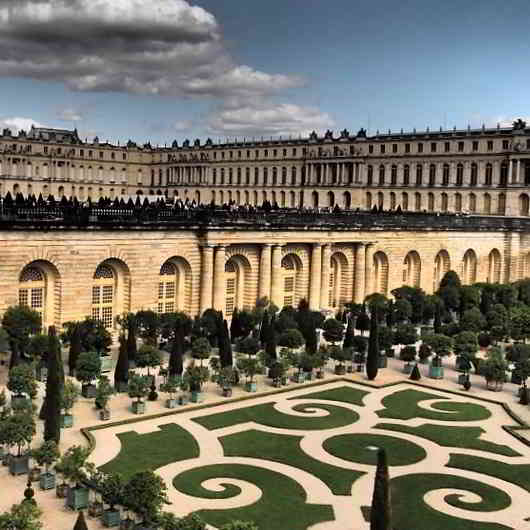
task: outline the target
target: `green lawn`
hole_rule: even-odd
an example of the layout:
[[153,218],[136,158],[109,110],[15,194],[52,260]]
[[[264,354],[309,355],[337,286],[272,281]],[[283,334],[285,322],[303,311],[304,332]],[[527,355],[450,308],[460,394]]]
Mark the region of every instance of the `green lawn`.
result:
[[333,511],[330,505],[308,504],[304,489],[294,480],[282,474],[271,471],[263,467],[256,467],[238,464],[203,466],[186,471],[174,478],[173,484],[176,489],[184,493],[195,497],[212,499],[233,497],[240,491],[238,487],[227,484],[224,491],[219,492],[206,490],[201,485],[203,481],[214,478],[234,478],[247,481],[259,487],[262,492],[261,498],[253,504],[237,508],[224,510],[202,510],[195,512],[209,524],[219,527],[233,520],[250,520],[255,522],[261,530],[305,530],[309,527],[320,522],[334,520]]
[[100,471],[121,473],[126,479],[138,472],[148,470],[155,470],[170,463],[192,458],[199,457],[199,447],[194,437],[181,427],[172,423],[159,426],[160,431],[143,434],[139,434],[133,431],[122,433],[117,435],[121,443],[121,449],[118,455],[112,460],[100,467]]
[[330,414],[320,417],[304,416],[295,416],[281,413],[274,408],[273,403],[267,403],[196,418],[192,419],[209,430],[213,430],[243,423],[252,422],[267,426],[278,428],[302,430],[321,430],[335,428],[355,423],[359,418],[358,414],[354,411],[333,405],[321,404],[300,404],[292,408],[300,413],[315,408],[327,410]]
[[322,391],[289,398],[289,400],[302,399],[314,399],[335,401],[353,404],[360,406],[364,406],[363,399],[369,392],[348,386],[343,386],[341,387]]

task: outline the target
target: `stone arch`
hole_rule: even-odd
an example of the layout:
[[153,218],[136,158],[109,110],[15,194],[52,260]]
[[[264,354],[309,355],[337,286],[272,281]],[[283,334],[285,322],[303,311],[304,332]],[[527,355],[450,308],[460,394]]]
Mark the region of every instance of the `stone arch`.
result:
[[335,196],[332,190],[327,193],[327,199],[328,205],[329,207],[333,207],[335,204]]
[[448,194],[444,192],[441,195],[441,211],[443,212],[447,212],[448,210]]
[[421,279],[421,260],[419,255],[417,251],[413,250],[414,251],[409,251],[405,257],[403,264],[403,284],[413,287],[420,287]]
[[519,215],[524,216],[528,216],[530,213],[529,211],[530,201],[528,194],[524,193],[521,193],[519,197]]
[[461,277],[462,283],[466,285],[470,285],[476,282],[477,272],[477,264],[478,262],[476,252],[472,249],[468,249],[463,256]]
[[389,208],[390,210],[394,210],[396,207],[396,196],[395,192],[391,191],[389,195],[389,203],[390,201]]
[[42,259],[37,259],[31,261],[23,267],[19,275],[18,282],[18,300],[20,305],[25,305],[32,308],[41,315],[42,330],[46,330],[50,325],[60,326],[61,282],[61,276],[55,264],[50,261]]
[[380,293],[386,296],[388,292],[388,273],[389,263],[387,255],[383,251],[379,251],[374,254],[373,259],[373,269],[374,273],[373,293]]
[[330,262],[330,277],[329,286],[322,286],[324,293],[328,290],[329,298],[329,307],[335,308],[343,306],[348,300],[348,276],[349,264],[346,256],[343,252],[337,251],[331,255]]
[[488,276],[487,281],[490,283],[501,283],[501,255],[498,249],[494,248],[496,249],[492,249],[488,256]]
[[296,194],[294,191],[290,191],[289,194],[290,199],[289,200],[289,205],[291,208],[295,208],[296,206]]
[[282,190],[280,193],[280,205],[283,209],[284,208],[287,206],[286,203],[286,195],[285,191]]
[[96,319],[102,321],[106,328],[113,329],[115,325],[116,316],[130,311],[130,272],[128,267],[124,261],[115,257],[109,257],[100,263],[95,270],[92,283],[92,297],[91,316]]
[[246,256],[239,254],[234,254],[226,261],[225,268],[226,295],[225,306],[225,313],[227,317],[231,317],[235,308],[244,309],[251,307],[251,302],[249,290],[250,285],[251,267],[250,263]]
[[289,306],[296,307],[303,296],[301,296],[301,290],[303,263],[299,256],[294,253],[288,253],[282,258],[281,265],[283,276],[282,286],[283,288],[283,306]]
[[177,311],[181,311],[190,314],[192,301],[192,274],[191,267],[188,260],[181,256],[173,256],[165,261],[162,265],[159,273],[158,294],[158,303],[157,307],[158,313],[169,313]]
[[445,274],[449,271],[451,266],[450,262],[450,258],[447,250],[443,249],[437,253],[434,261],[433,284],[433,292],[437,290],[441,280]]
[[377,195],[377,204],[378,208],[384,208],[384,193],[382,192],[378,192]]

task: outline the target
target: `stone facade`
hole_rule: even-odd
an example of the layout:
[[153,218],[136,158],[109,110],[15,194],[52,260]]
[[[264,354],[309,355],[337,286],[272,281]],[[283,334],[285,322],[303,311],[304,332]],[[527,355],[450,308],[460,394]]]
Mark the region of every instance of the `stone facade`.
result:
[[210,307],[222,310],[229,316],[234,308],[252,307],[260,296],[268,296],[276,305],[295,304],[302,298],[307,299],[313,309],[335,309],[346,302],[362,302],[366,295],[375,292],[390,294],[391,290],[405,284],[417,286],[431,294],[445,272],[450,269],[458,271],[465,283],[480,281],[513,281],[530,275],[530,231],[436,229],[436,217],[432,216],[430,228],[413,230],[400,228],[347,229],[335,230],[321,227],[287,228],[248,227],[244,229],[210,226],[206,229],[105,230],[90,228],[83,230],[5,230],[0,232],[2,255],[0,262],[0,312],[22,300],[42,312],[45,325],[58,324],[92,315],[100,318],[113,328],[115,317],[123,312],[150,309],[161,312],[181,310],[195,316]]
[[213,200],[218,204],[231,201],[241,204],[262,204],[265,199],[286,207],[325,207],[337,204],[343,208],[368,209],[375,205],[412,211],[470,212],[489,215],[528,216],[530,212],[530,129],[520,119],[510,128],[476,129],[388,133],[368,137],[363,129],[354,135],[345,130],[334,136],[330,130],[322,137],[312,134],[307,138],[293,139],[249,140],[215,144],[209,139],[204,143],[198,140],[168,147],[139,146],[130,141],[122,146],[98,141],[82,142],[75,131],[36,129],[13,136],[7,128],[0,137],[0,193],[13,192],[75,196],[81,199],[135,195],[166,195],[208,203]]

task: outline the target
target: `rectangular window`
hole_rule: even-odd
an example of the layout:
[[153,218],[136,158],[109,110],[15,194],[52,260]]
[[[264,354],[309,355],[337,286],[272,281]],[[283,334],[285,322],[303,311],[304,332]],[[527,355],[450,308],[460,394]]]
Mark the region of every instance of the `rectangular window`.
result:
[[297,153],[297,152],[296,148],[293,148],[292,151],[292,156],[295,157]]
[[164,304],[162,303],[158,303],[157,308],[157,312],[160,314],[162,314],[164,310]]
[[28,290],[26,289],[20,289],[19,292],[19,305],[26,306],[28,305]]
[[158,294],[158,298],[161,299],[165,298],[164,297],[164,284],[163,282],[159,282]]
[[92,289],[92,304],[99,304],[100,302],[100,289],[102,289],[98,286],[94,286]]
[[113,286],[111,285],[109,286],[103,286],[102,301],[102,303],[107,304],[111,304],[113,301]]
[[418,153],[422,153],[423,151],[423,143],[418,143]]
[[385,146],[386,148],[385,144],[381,144],[380,147],[380,152],[381,154],[385,154]]
[[234,295],[235,293],[235,279],[233,278],[228,278],[226,282],[226,294],[229,295]]
[[436,142],[432,142],[431,145],[431,152],[435,153],[437,149],[437,145]]
[[479,150],[479,142],[477,141],[473,141],[472,146],[472,150],[475,152]]
[[33,288],[35,289],[31,289],[31,307],[34,309],[42,309],[43,305],[43,289],[41,288]]
[[492,140],[488,140],[487,145],[487,150],[489,151],[493,151],[493,145],[494,145]]
[[101,320],[105,328],[111,328],[113,323],[112,307],[103,307],[101,313]]
[[509,148],[509,141],[507,140],[503,140],[502,145],[503,146],[503,150],[508,150]]
[[445,153],[450,152],[450,142],[445,142],[444,145],[444,151],[447,152]]
[[405,146],[405,153],[410,153],[410,143],[406,143]]
[[372,154],[373,154],[374,148],[374,146],[373,145],[369,145],[369,153]]
[[91,314],[92,318],[96,320],[100,320],[100,312],[99,308],[92,308],[92,310]]
[[398,146],[397,144],[393,144],[392,147],[392,149],[393,153],[397,153],[398,151]]
[[287,292],[292,292],[294,289],[294,278],[290,277],[286,278],[285,277],[284,287],[284,291]]
[[165,296],[167,298],[174,298],[175,296],[175,282],[166,282],[165,287],[166,287]]
[[166,303],[165,312],[168,313],[173,313],[175,310],[174,302],[168,302]]
[[284,299],[284,306],[294,306],[294,303],[293,296],[285,296]]
[[464,143],[465,142],[461,141],[459,142],[458,143],[458,152],[463,152],[464,150]]

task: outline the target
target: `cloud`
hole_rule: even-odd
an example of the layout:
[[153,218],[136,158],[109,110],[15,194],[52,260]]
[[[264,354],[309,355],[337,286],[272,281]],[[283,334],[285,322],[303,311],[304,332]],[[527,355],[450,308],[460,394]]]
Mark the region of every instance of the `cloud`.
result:
[[0,129],[10,128],[13,134],[17,134],[19,130],[29,131],[32,125],[35,127],[47,127],[37,121],[30,118],[20,117],[0,117]]
[[214,111],[208,120],[207,130],[214,134],[221,134],[229,136],[243,136],[248,137],[271,136],[308,135],[312,130],[323,131],[334,126],[335,122],[331,116],[313,107],[307,107],[289,103],[278,103],[272,100],[265,99],[260,101],[238,103],[237,100],[228,101],[220,108]]
[[79,121],[83,119],[83,116],[81,112],[75,109],[71,108],[63,108],[58,110],[57,114],[57,118],[64,121]]
[[147,94],[190,96],[223,97],[228,95],[257,96],[275,93],[301,84],[302,80],[296,76],[262,72],[247,65],[237,65],[225,48],[219,26],[214,16],[203,8],[193,6],[183,0],[46,0],[1,0],[0,5],[0,76],[20,77],[63,82],[70,89],[78,91],[114,91]]
[[192,121],[190,120],[179,120],[174,123],[173,131],[184,131],[189,130],[192,126]]

